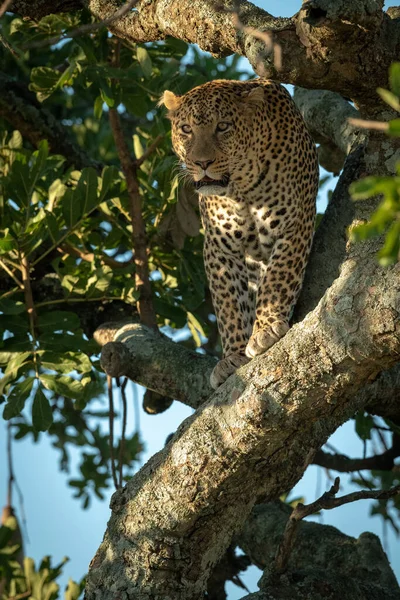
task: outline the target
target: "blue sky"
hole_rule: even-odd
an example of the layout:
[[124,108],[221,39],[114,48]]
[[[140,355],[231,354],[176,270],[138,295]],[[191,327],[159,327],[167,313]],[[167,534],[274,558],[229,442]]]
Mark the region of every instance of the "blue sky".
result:
[[[66,484],[66,476],[58,471],[58,455],[47,438],[43,436],[43,442],[35,445],[25,441],[13,444],[15,473],[24,496],[29,538],[30,542],[26,544],[26,554],[37,560],[50,553],[58,563],[65,555],[71,557],[64,569],[63,585],[67,582],[69,576],[77,580],[87,571],[88,565],[102,539],[110,513],[108,506],[109,497],[104,503],[94,499],[90,509],[83,512],[78,501],[72,498],[72,490]],[[400,579],[400,552],[395,550],[398,542],[390,529],[384,537],[381,519],[377,517],[369,518],[370,503],[366,501],[351,504],[331,511],[325,511],[321,518],[324,523],[334,525],[349,535],[357,536],[365,530],[372,531],[384,539],[393,567]],[[192,411],[176,402],[167,412],[157,416],[141,415],[141,433],[146,445],[146,453],[142,456],[144,461],[163,446],[166,436],[175,430],[181,421]],[[315,467],[310,467],[292,493],[303,496],[310,503],[331,485],[324,473]],[[354,456],[362,456],[361,443],[355,435],[352,423],[347,423],[336,432],[331,441],[341,452]],[[291,16],[301,7],[301,0],[264,0],[255,3],[274,15]],[[254,567],[243,577],[249,587],[254,592],[260,572]],[[6,436],[4,422],[0,420],[0,455],[4,457]],[[6,474],[4,459],[0,485],[0,498],[6,499]],[[243,596],[243,591],[229,584],[229,600],[235,600]],[[351,489],[347,482],[348,478],[343,476],[341,493],[345,493]],[[132,431],[136,426],[131,412],[127,429]],[[132,407],[132,390],[128,390],[128,404]],[[397,6],[397,2],[386,2],[385,6]],[[142,390],[138,388],[141,397]]]

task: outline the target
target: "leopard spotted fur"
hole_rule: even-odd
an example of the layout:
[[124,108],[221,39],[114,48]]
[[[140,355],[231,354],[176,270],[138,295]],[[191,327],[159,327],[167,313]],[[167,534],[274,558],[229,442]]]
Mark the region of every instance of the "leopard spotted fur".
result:
[[[172,124],[172,138],[174,150],[192,179],[199,194],[200,211],[205,232],[204,259],[223,348],[223,357],[211,374],[211,385],[216,388],[243,363],[267,350],[288,331],[291,311],[300,290],[314,232],[315,202],[318,186],[318,164],[315,146],[300,114],[286,89],[273,81],[257,79],[250,81],[213,81],[195,88],[180,97],[167,90],[162,97]],[[251,294],[253,283],[257,292]]]

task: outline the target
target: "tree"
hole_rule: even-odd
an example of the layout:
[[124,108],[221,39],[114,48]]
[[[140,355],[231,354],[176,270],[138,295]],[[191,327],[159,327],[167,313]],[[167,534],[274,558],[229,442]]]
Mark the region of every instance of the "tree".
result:
[[[393,112],[399,109],[400,75],[395,61],[400,38],[399,9],[384,10],[381,0],[306,1],[292,18],[276,18],[244,0],[237,5],[191,0],[118,3],[110,0],[13,0],[3,4],[1,96],[2,239],[0,243],[0,276],[3,377],[0,386],[10,437],[38,436],[45,431],[55,439],[63,465],[68,461],[67,444],[82,447],[81,478],[69,482],[87,507],[92,491],[100,496],[112,477],[117,488],[112,500],[112,516],[102,543],[89,569],[86,598],[170,599],[224,598],[223,583],[247,564],[233,554],[239,544],[251,561],[265,569],[260,592],[247,598],[400,598],[400,591],[377,539],[366,535],[357,542],[330,528],[298,522],[309,510],[338,505],[337,484],[314,507],[290,509],[273,503],[291,489],[311,462],[339,471],[368,471],[358,484],[378,501],[375,510],[394,525],[400,508],[396,459],[400,455],[399,374],[399,180],[393,176],[399,156],[398,123]],[[242,368],[213,394],[207,381],[219,346],[202,264],[196,197],[188,186],[178,186],[166,122],[155,103],[166,85],[179,93],[215,77],[240,77],[239,55],[247,56],[256,73],[298,86],[294,95],[319,146],[321,164],[341,177],[318,227],[303,289],[289,333],[267,353]],[[114,411],[110,377],[127,377],[146,386],[146,410],[160,412],[174,399],[197,409],[160,452],[123,487],[141,446],[137,435],[114,441],[112,434]],[[57,595],[53,582],[60,569],[45,562],[37,574],[28,562],[21,573],[17,523],[12,515],[12,484],[0,539],[0,577],[4,597]],[[355,415],[358,433],[366,441],[377,435],[390,443],[384,452],[355,460],[320,449],[337,427]],[[102,346],[101,363],[108,377],[110,408],[106,413],[92,412],[90,403],[104,390],[105,378],[100,369],[96,342]],[[173,330],[187,327],[191,335],[182,343],[173,342],[158,331],[161,325]],[[104,417],[110,421],[110,442],[97,425]],[[76,598],[83,587],[72,583],[67,594]],[[187,43],[196,43],[215,58],[206,57]],[[126,141],[132,135],[134,155]]]

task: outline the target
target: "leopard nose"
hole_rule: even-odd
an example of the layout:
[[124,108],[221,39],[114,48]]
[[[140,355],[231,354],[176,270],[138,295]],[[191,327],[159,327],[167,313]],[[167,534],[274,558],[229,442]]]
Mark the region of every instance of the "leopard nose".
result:
[[200,166],[204,171],[212,164],[215,162],[215,158],[214,160],[200,161],[194,161],[196,165]]

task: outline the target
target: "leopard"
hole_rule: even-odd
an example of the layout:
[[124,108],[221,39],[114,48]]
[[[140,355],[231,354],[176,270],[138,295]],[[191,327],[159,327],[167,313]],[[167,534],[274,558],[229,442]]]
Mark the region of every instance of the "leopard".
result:
[[276,81],[265,79],[246,80],[214,80],[200,85],[180,96],[166,89],[159,102],[166,107],[171,124],[172,146],[184,171],[198,193],[200,213],[204,232],[204,262],[222,346],[222,357],[211,372],[210,383],[215,390],[241,366],[269,349],[287,333],[293,308],[300,292],[314,234],[319,172],[316,147],[300,112],[286,88]]

